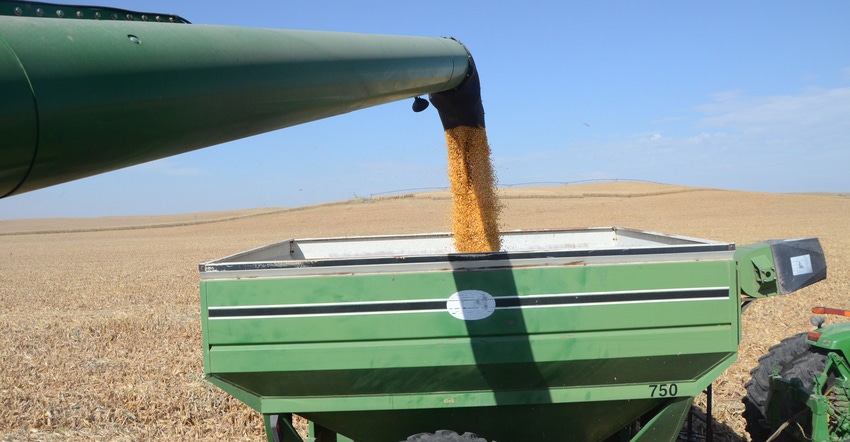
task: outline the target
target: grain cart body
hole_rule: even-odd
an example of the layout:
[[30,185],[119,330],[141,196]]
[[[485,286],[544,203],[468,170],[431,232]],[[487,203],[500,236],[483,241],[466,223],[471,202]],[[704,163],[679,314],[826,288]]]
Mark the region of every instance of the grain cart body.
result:
[[[268,417],[298,413],[330,432],[361,442],[400,441],[415,433],[444,429],[474,432],[491,441],[601,441],[640,421],[642,430],[633,440],[673,440],[692,401],[736,358],[740,332],[741,299],[735,245],[620,228],[595,228],[578,230],[514,232],[503,234],[504,250],[497,253],[455,254],[450,235],[427,235],[289,240],[200,265],[205,368],[208,379]],[[773,265],[769,245],[745,249],[741,278],[757,279],[750,257],[760,255]]]

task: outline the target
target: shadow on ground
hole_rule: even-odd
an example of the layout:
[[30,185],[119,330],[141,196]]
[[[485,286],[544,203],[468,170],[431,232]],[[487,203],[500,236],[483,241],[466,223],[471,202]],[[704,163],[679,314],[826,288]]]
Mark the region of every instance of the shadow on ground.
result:
[[710,437],[707,424],[708,419],[704,409],[696,406],[693,406],[686,420],[677,442],[705,442],[709,441],[718,442],[749,442],[748,438],[738,433],[727,425],[712,419],[711,424],[711,434]]

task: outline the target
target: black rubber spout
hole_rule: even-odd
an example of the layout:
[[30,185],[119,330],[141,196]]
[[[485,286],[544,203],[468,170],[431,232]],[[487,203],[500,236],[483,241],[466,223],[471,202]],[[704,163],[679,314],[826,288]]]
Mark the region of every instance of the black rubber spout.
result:
[[429,99],[439,113],[444,129],[448,130],[463,126],[485,128],[483,104],[481,98],[481,90],[479,76],[472,57],[468,51],[469,66],[466,79],[456,89],[430,94]]

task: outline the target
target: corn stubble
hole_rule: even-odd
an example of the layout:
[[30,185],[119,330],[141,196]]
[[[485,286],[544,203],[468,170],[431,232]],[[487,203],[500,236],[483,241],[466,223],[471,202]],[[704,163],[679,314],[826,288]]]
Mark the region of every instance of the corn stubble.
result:
[[501,207],[496,192],[496,180],[490,157],[490,149],[485,129],[481,127],[460,126],[445,131],[448,155],[448,171],[453,199],[451,221],[456,251],[463,253],[470,252],[475,253],[497,251],[501,248],[498,226],[498,218]]
[[[196,264],[237,250],[278,240],[284,225],[293,237],[364,235],[432,232],[445,226],[439,215],[449,210],[448,195],[432,194],[414,198],[378,200],[369,205],[358,201],[199,224],[195,214],[185,215],[182,226],[57,233],[66,228],[80,228],[66,220],[50,220],[49,233],[0,236],[0,424],[0,441],[181,440],[263,440],[262,416],[204,380]],[[714,382],[715,441],[744,441],[741,399],[749,373],[769,347],[785,337],[811,328],[808,321],[812,305],[849,308],[850,276],[850,198],[840,196],[771,194],[685,188],[644,183],[607,183],[587,185],[503,190],[502,229],[562,229],[566,218],[574,225],[617,225],[746,244],[769,238],[820,237],[830,266],[828,280],[793,294],[756,301],[744,313],[740,358]],[[85,222],[97,228],[105,220],[92,217]],[[163,217],[150,218],[151,225],[162,224]],[[775,207],[792,207],[796,209],[776,212]],[[32,230],[29,220],[19,229]]]

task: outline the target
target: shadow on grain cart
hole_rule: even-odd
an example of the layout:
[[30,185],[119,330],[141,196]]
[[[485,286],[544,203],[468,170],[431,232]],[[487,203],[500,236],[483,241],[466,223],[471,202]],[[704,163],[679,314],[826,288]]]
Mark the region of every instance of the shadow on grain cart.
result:
[[[294,412],[312,421],[310,440],[366,442],[484,440],[505,442],[528,441],[676,440],[693,400],[737,358],[742,306],[754,299],[791,292],[824,278],[827,269],[817,239],[773,241],[746,246],[617,227],[504,233],[502,250],[486,253],[456,253],[448,234],[289,240],[199,265],[204,362],[207,379],[264,415],[268,440],[301,441],[289,422]],[[9,196],[228,141],[393,101],[428,95],[440,112],[444,127],[478,123],[483,114],[474,63],[465,46],[452,39],[192,25],[179,16],[107,8],[0,0],[0,128],[4,134],[0,164],[0,195]],[[793,384],[778,389],[796,398],[804,389]],[[814,403],[818,420],[826,408]],[[417,111],[425,108],[421,98],[413,102]]]

